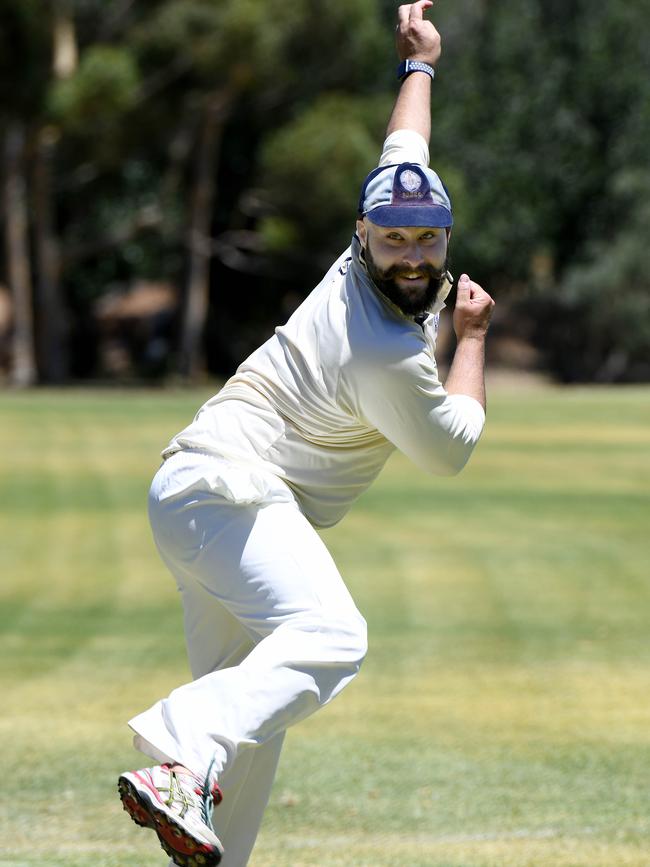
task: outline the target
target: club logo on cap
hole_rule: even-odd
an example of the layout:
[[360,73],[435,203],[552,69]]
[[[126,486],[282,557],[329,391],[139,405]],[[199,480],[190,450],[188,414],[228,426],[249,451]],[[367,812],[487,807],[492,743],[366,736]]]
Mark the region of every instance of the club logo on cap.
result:
[[399,182],[401,185],[407,192],[412,193],[418,191],[422,185],[422,178],[414,171],[408,169],[401,172],[399,178]]
[[391,205],[410,205],[433,204],[430,184],[422,169],[414,164],[405,164],[404,167],[400,167],[395,171]]

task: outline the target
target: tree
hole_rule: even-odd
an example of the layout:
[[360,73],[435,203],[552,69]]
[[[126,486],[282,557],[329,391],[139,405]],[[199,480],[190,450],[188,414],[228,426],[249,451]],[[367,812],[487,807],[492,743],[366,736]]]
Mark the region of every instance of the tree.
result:
[[[275,0],[262,4],[257,0],[234,0],[217,4],[210,0],[173,0],[161,6],[157,15],[142,28],[144,55],[157,65],[178,65],[183,57],[189,58],[187,86],[195,94],[199,117],[188,226],[189,267],[179,358],[179,372],[186,377],[194,378],[200,367],[202,337],[209,305],[211,260],[219,246],[211,243],[217,168],[222,139],[228,127],[238,123],[238,110],[242,101],[260,108],[272,123],[269,110],[281,103],[295,108],[305,99],[312,100],[328,74],[322,69],[316,78],[302,75],[303,67],[313,63],[316,38],[321,52],[330,39],[346,72],[335,65],[335,78],[365,75],[365,60],[378,34],[377,19],[371,3],[366,0],[352,8],[338,0],[323,10],[304,0],[291,5]],[[331,126],[334,116],[326,119]]]
[[[5,266],[8,284],[13,297],[12,382],[20,388],[31,384],[37,379],[33,306],[33,279],[29,248],[28,192],[27,187],[30,116],[43,90],[39,86],[43,64],[39,51],[43,46],[44,31],[41,25],[36,2],[29,0],[22,4],[9,3],[5,1],[1,8],[3,26],[0,36],[0,124],[3,142]],[[20,54],[29,72],[16,84],[12,59],[16,53]]]
[[[16,381],[58,381],[99,372],[92,311],[101,295],[139,279],[170,282],[180,288],[175,352],[167,367],[191,379],[205,367],[227,373],[295,305],[351,236],[359,185],[378,154],[389,108],[396,91],[392,45],[395,5],[387,0],[282,3],[278,0],[115,0],[0,0],[0,97],[4,282],[11,284],[16,310]],[[650,131],[650,0],[604,0],[596,16],[584,0],[507,0],[495,6],[461,0],[434,9],[445,47],[434,85],[432,162],[450,188],[456,216],[451,257],[492,289],[520,332],[527,329],[559,378],[637,379],[646,376],[647,336],[646,202],[650,185],[646,146]]]
[[[650,131],[650,56],[646,48],[650,37],[650,3],[646,0],[628,4],[605,0],[597,14],[583,1],[540,3],[536,0],[506,0],[494,8],[466,2],[457,10],[439,8],[448,30],[437,88],[432,153],[449,181],[455,206],[454,256],[485,281],[510,308],[521,332],[527,328],[554,374],[564,380],[644,378],[649,374],[640,357],[648,354],[648,283],[644,266],[646,199],[650,174],[646,144]],[[545,263],[540,280],[539,262]],[[636,266],[636,279],[628,279]]]
[[24,168],[25,128],[19,121],[15,121],[5,132],[5,203],[6,223],[6,247],[8,282],[13,294],[12,383],[20,388],[33,384],[36,379],[36,370],[33,321],[33,283],[28,248],[28,225]]

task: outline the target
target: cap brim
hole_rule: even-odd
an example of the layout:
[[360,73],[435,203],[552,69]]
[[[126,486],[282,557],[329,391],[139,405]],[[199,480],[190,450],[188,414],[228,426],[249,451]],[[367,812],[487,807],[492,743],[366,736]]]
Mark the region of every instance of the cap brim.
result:
[[442,205],[430,205],[422,206],[410,205],[406,206],[392,205],[383,205],[372,209],[364,215],[374,224],[384,227],[415,227],[448,228],[452,226],[453,220],[451,212]]

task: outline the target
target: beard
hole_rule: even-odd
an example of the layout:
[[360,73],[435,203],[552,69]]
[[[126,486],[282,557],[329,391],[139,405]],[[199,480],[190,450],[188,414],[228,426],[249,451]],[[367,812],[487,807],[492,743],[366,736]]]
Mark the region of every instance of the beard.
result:
[[[442,268],[437,269],[427,263],[422,263],[414,268],[404,263],[396,264],[385,270],[380,269],[373,258],[368,240],[363,254],[368,273],[376,287],[384,295],[406,315],[413,316],[427,312],[433,305],[447,273],[449,261],[448,256]],[[396,278],[412,272],[418,272],[424,277],[428,277],[427,285],[423,288],[406,290],[400,287],[396,282]]]

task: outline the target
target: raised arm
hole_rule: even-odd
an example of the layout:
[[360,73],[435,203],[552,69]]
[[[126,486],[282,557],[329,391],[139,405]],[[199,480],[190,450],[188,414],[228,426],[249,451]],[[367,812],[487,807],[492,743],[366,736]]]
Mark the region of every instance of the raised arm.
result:
[[[418,60],[435,68],[441,53],[441,37],[432,23],[424,18],[425,11],[433,5],[432,0],[419,0],[417,2],[400,6],[398,12],[398,23],[396,33],[396,42],[397,52],[400,60]],[[431,76],[425,72],[411,72],[401,85],[387,129],[387,136],[398,130],[412,130],[420,134],[429,144],[431,128],[430,106],[431,94]]]
[[[484,343],[494,303],[489,294],[464,274],[459,282],[453,323],[457,338],[457,347],[445,385],[448,394],[468,396],[478,401],[484,410],[486,405],[484,378]],[[400,60],[419,60],[435,68],[441,53],[441,39],[433,24],[424,18],[425,11],[433,5],[432,0],[419,0],[415,3],[399,6],[396,36],[397,52]],[[407,129],[419,133],[429,145],[431,126],[430,100],[431,96],[431,76],[425,72],[412,72],[402,84],[387,129],[387,137],[399,130]]]

